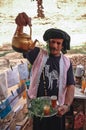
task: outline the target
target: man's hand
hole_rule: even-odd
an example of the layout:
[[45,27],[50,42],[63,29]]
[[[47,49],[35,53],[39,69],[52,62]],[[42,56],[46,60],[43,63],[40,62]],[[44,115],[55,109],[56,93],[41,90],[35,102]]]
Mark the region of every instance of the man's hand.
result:
[[61,116],[65,114],[65,113],[69,111],[69,107],[66,105],[61,105],[63,106],[59,106],[58,109],[58,114]]
[[31,21],[31,17],[29,17],[24,11],[23,13],[19,13],[15,20],[16,24],[19,26],[28,26],[26,25],[32,26]]

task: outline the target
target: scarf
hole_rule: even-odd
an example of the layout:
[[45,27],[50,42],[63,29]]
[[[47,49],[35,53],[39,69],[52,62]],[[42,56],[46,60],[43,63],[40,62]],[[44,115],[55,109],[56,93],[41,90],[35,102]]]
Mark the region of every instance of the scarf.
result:
[[[32,73],[30,86],[28,92],[29,97],[32,99],[32,98],[36,98],[37,94],[37,92],[39,84],[41,74],[48,58],[49,58],[48,53],[44,50],[40,49],[40,51],[35,61],[34,62],[34,63],[32,67]],[[60,68],[59,83],[59,90],[58,97],[58,101],[60,105],[64,104],[65,96],[66,92],[66,88],[67,72],[68,71],[70,64],[70,60],[62,54],[61,53],[60,64],[59,62],[60,66],[59,64]]]

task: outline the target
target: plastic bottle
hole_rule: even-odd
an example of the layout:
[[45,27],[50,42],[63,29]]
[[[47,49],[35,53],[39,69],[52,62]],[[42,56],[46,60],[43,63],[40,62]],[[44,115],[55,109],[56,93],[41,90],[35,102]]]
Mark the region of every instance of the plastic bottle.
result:
[[82,86],[81,84],[82,91],[80,92],[84,93],[86,86],[86,81],[84,75],[82,78]]

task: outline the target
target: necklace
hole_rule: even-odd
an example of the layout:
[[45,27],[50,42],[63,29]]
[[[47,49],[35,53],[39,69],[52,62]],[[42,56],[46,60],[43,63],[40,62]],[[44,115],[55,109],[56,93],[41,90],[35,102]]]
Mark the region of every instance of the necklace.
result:
[[47,91],[46,86],[45,75],[44,68],[43,70],[43,79],[44,89],[44,93],[46,97],[47,95]]

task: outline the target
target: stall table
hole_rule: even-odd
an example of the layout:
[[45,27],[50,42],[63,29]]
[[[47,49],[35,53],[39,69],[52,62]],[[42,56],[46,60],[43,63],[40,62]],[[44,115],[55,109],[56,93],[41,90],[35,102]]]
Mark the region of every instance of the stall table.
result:
[[[74,98],[75,100],[79,99],[83,101],[83,111],[86,116],[86,93],[82,93],[80,88],[75,87],[75,93]],[[86,130],[86,122],[84,127],[83,125],[83,130]]]

